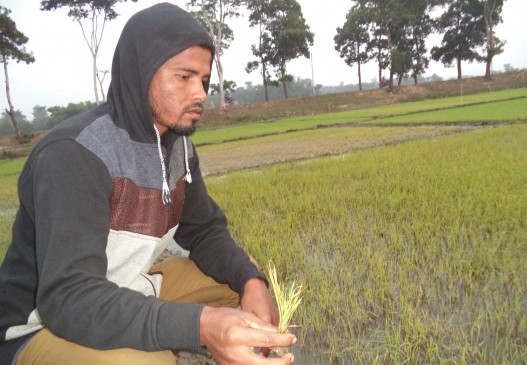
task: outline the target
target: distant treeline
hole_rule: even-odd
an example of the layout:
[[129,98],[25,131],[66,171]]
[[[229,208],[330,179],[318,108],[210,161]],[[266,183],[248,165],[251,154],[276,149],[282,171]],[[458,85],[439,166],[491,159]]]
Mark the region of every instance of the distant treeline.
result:
[[[36,132],[48,130],[65,120],[73,116],[89,110],[97,104],[91,100],[77,103],[70,103],[66,106],[54,106],[50,107],[35,105],[33,108],[32,116],[28,116],[16,109],[15,115],[23,134],[30,134]],[[313,89],[311,80],[297,78],[288,85],[291,99],[316,95],[333,94],[350,92],[360,90],[357,84],[342,84],[334,86],[324,86],[318,83]],[[245,87],[234,86],[229,96],[234,104],[253,104],[262,102],[263,86],[250,83],[246,83]],[[4,110],[0,116],[0,136],[10,136],[15,135],[14,128],[7,112]],[[269,92],[270,100],[279,100],[284,98],[282,87],[269,87]],[[219,106],[219,94],[210,95],[206,104],[206,108],[213,108]],[[443,80],[440,76],[433,74],[431,77],[419,77],[419,83],[428,83]],[[379,87],[378,83],[372,81],[363,83],[363,89],[374,89]],[[402,85],[413,84],[413,80],[409,78],[403,80]],[[506,64],[505,72],[513,72],[517,70]]]

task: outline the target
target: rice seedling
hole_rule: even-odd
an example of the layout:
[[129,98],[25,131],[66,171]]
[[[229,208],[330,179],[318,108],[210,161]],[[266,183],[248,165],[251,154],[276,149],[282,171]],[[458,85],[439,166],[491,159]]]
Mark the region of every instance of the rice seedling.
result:
[[269,261],[267,270],[270,283],[278,309],[280,317],[278,325],[278,333],[287,333],[288,329],[290,325],[294,314],[302,300],[303,285],[297,285],[293,282],[287,285],[279,281],[278,278],[276,268],[273,262]]

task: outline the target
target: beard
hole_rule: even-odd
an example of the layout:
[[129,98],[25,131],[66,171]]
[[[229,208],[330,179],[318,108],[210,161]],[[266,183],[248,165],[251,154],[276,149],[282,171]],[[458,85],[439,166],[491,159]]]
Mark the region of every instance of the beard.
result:
[[197,125],[198,120],[193,118],[191,126],[185,126],[181,125],[179,118],[174,124],[169,125],[168,129],[177,134],[189,136],[193,134],[196,131]]
[[153,121],[157,122],[167,127],[168,129],[177,134],[189,136],[193,134],[196,130],[199,119],[192,119],[190,125],[184,125],[181,121],[182,117],[187,111],[198,108],[203,109],[202,103],[195,103],[188,105],[184,107],[178,118],[174,121],[170,120],[163,120],[160,115],[157,104],[150,101],[150,107]]

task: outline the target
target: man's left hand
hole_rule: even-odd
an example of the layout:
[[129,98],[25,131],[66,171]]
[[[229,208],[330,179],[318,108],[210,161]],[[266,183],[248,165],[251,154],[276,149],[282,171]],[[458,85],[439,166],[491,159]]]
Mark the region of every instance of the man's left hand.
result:
[[241,298],[241,309],[254,314],[261,319],[276,326],[278,325],[279,319],[279,313],[275,302],[270,293],[264,280],[260,278],[251,278],[245,285],[242,297]]

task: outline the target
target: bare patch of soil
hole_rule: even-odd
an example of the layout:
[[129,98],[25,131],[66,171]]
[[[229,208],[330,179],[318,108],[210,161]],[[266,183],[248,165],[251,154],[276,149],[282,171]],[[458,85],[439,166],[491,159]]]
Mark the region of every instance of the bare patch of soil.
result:
[[466,125],[462,126],[416,126],[372,128],[368,127],[344,127],[326,128],[312,134],[307,135],[302,133],[288,133],[281,138],[271,139],[267,137],[255,138],[249,140],[229,142],[218,145],[198,146],[201,168],[203,175],[215,175],[240,170],[268,166],[273,164],[346,153],[367,148],[397,143],[412,140],[435,137],[441,135],[467,131],[478,127]]

